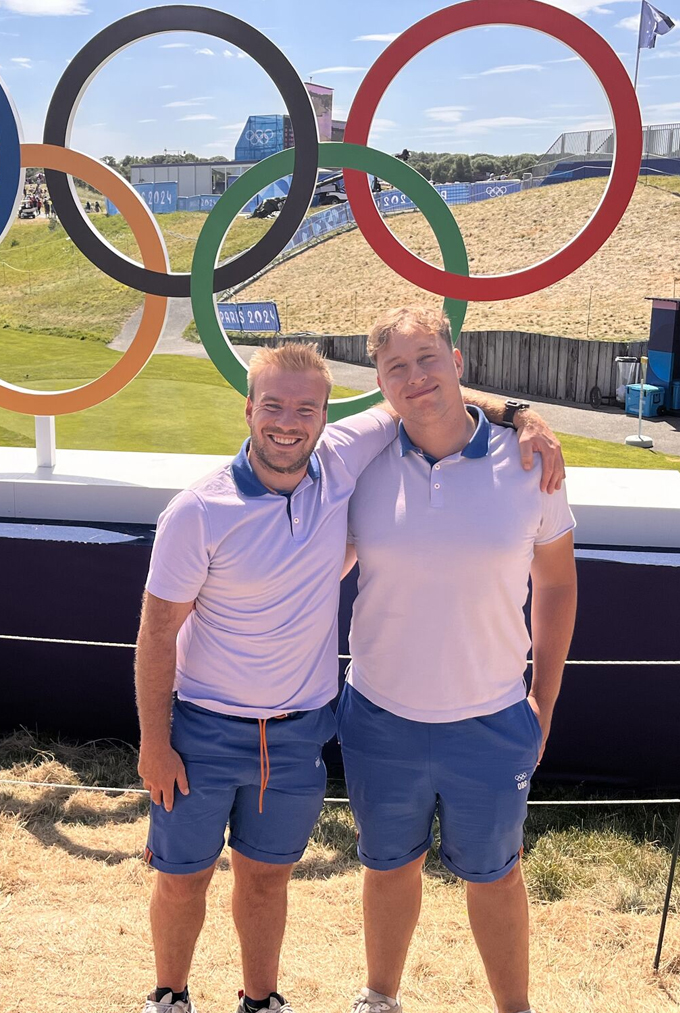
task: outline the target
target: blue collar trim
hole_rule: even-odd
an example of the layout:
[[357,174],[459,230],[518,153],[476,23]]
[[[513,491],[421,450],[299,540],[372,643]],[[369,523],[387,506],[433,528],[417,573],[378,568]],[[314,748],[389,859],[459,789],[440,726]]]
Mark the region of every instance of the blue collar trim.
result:
[[[248,450],[251,438],[247,438],[232,462],[232,473],[236,486],[243,495],[249,497],[257,497],[268,494],[274,495],[260,480],[255,473],[248,458]],[[320,464],[316,453],[313,452],[308,464],[307,473],[314,482],[320,478]]]
[[[475,431],[468,443],[461,452],[463,457],[472,458],[480,458],[485,456],[489,453],[490,424],[484,413],[478,407],[471,405],[466,405],[467,410],[477,419]],[[429,455],[425,455],[422,450],[413,443],[408,435],[402,421],[400,421],[398,430],[402,457],[411,451],[429,459]]]

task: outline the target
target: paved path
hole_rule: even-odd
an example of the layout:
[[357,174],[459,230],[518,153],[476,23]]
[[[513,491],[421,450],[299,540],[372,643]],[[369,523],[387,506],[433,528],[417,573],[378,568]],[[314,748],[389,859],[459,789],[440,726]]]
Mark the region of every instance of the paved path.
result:
[[[532,402],[555,431],[622,444],[627,436],[637,433],[637,419],[626,415],[619,407],[603,407],[596,410],[589,407],[549,402],[541,398],[531,398]],[[201,343],[186,342],[181,336],[191,318],[190,300],[170,298],[168,322],[155,354],[179,354],[203,358],[209,357]],[[663,417],[643,420],[643,433],[654,439],[654,449],[660,452],[680,457],[680,417]],[[332,370],[336,384],[363,391],[372,390],[376,385],[374,368],[333,361]],[[132,340],[141,316],[141,308],[128,321],[119,335],[108,347],[124,351]],[[257,346],[238,344],[237,349],[244,361],[249,361]],[[520,399],[525,395],[517,394]]]

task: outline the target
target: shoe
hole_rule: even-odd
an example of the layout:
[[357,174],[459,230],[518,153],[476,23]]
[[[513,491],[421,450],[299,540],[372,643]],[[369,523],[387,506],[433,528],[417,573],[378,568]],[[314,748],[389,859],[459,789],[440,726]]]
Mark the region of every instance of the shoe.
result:
[[389,1013],[403,1013],[399,992],[395,1000],[390,998],[367,987],[363,987],[354,1002],[352,1008],[352,1013]]
[[144,1008],[143,1013],[198,1013],[190,997],[185,1001],[179,1000],[174,1003],[171,1002],[172,997],[172,993],[168,992],[160,1001],[155,1001],[155,989],[147,998]]
[[[292,1006],[278,993],[271,993],[269,999],[269,1005],[263,1008],[266,1011],[275,1011],[275,1013],[294,1013]],[[245,995],[241,992],[239,994],[239,1002],[236,1013],[247,1013],[245,1005]]]

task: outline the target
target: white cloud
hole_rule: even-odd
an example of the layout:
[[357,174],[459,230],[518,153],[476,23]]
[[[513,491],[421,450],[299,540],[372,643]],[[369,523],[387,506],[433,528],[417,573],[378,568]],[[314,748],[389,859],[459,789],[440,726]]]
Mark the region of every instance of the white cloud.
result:
[[327,67],[311,71],[309,76],[316,75],[333,73],[337,74],[354,73],[365,72],[368,68],[364,67],[348,66],[336,66],[332,67]]
[[90,128],[101,128],[107,126],[107,123],[103,122],[99,122],[90,124],[89,125]]
[[245,59],[250,58],[248,53],[242,52],[238,52],[237,54],[237,58],[240,59]]
[[25,57],[15,57],[11,58],[11,62],[18,64],[26,69],[30,69],[32,67],[32,63],[31,58]]
[[395,40],[401,33],[397,32],[390,33],[362,35],[352,40],[356,42],[360,41],[373,42],[390,42]]
[[0,6],[13,13],[30,16],[63,16],[86,15],[92,12],[84,4],[84,0],[0,0]]
[[483,76],[530,71],[541,71],[544,69],[542,65],[534,64],[517,64],[513,65],[505,65],[497,66],[481,72],[472,74],[461,75],[460,80],[471,80]]
[[618,22],[615,27],[637,32],[639,32],[640,20],[640,15],[636,14],[622,19]]
[[652,58],[657,59],[661,59],[680,58],[680,51],[672,51],[669,49],[665,49],[667,50],[656,51],[652,54]]
[[661,75],[653,75],[649,76],[648,80],[667,80],[676,79],[680,78],[680,74],[665,74]]
[[159,90],[172,90],[178,87],[174,84],[165,84],[159,86]]
[[572,62],[580,62],[581,58],[576,55],[570,57],[558,59],[550,60],[546,62],[549,64],[560,64]]
[[671,102],[667,103],[655,104],[646,106],[644,111],[646,115],[659,116],[664,117],[670,114],[675,114],[680,113],[680,102]]
[[[551,5],[576,15],[585,15],[590,13],[597,14],[605,14],[612,13],[609,7],[605,7],[597,0],[547,0]],[[606,0],[608,5],[616,4],[624,2],[629,2],[629,0]]]
[[214,56],[215,54],[213,50],[207,47],[203,48],[194,50],[195,55],[199,55]]
[[462,123],[460,127],[468,131],[481,132],[487,132],[492,129],[531,125],[546,125],[545,119],[537,119],[515,116],[498,116],[500,117],[482,118]]
[[213,115],[205,113],[196,114],[185,116],[180,118],[179,122],[195,121],[214,120],[218,118]]
[[165,43],[158,48],[165,49],[190,48],[190,43],[185,43],[176,42],[174,43]]
[[464,111],[468,111],[468,107],[460,106],[442,106],[438,107],[432,107],[424,111],[428,119],[446,123],[457,123],[462,120]]
[[240,122],[238,123],[228,124],[220,126],[218,129],[222,130],[233,131],[242,129],[244,124]]
[[227,58],[229,58],[233,56],[233,54],[230,50],[225,48],[223,51],[222,55]]
[[518,64],[516,65],[504,65],[495,67],[481,72],[479,76],[485,76],[497,74],[512,73],[526,71],[541,71],[544,69],[541,65],[535,64]]
[[137,122],[141,124],[152,123],[157,122],[157,120],[152,118],[148,119],[142,119]]
[[388,119],[376,117],[373,121],[371,127],[371,134],[380,134],[394,129],[399,125],[394,121]]
[[180,100],[164,104],[164,108],[175,108],[194,107],[200,104],[199,100]]

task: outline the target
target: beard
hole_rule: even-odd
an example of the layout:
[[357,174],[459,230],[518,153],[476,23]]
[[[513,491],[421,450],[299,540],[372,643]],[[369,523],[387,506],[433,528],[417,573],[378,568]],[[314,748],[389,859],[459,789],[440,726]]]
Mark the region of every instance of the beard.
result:
[[260,463],[268,469],[279,474],[293,474],[306,468],[313,452],[316,441],[311,444],[310,449],[305,451],[285,465],[278,463],[269,455],[269,447],[265,439],[261,439],[251,431],[250,449]]

